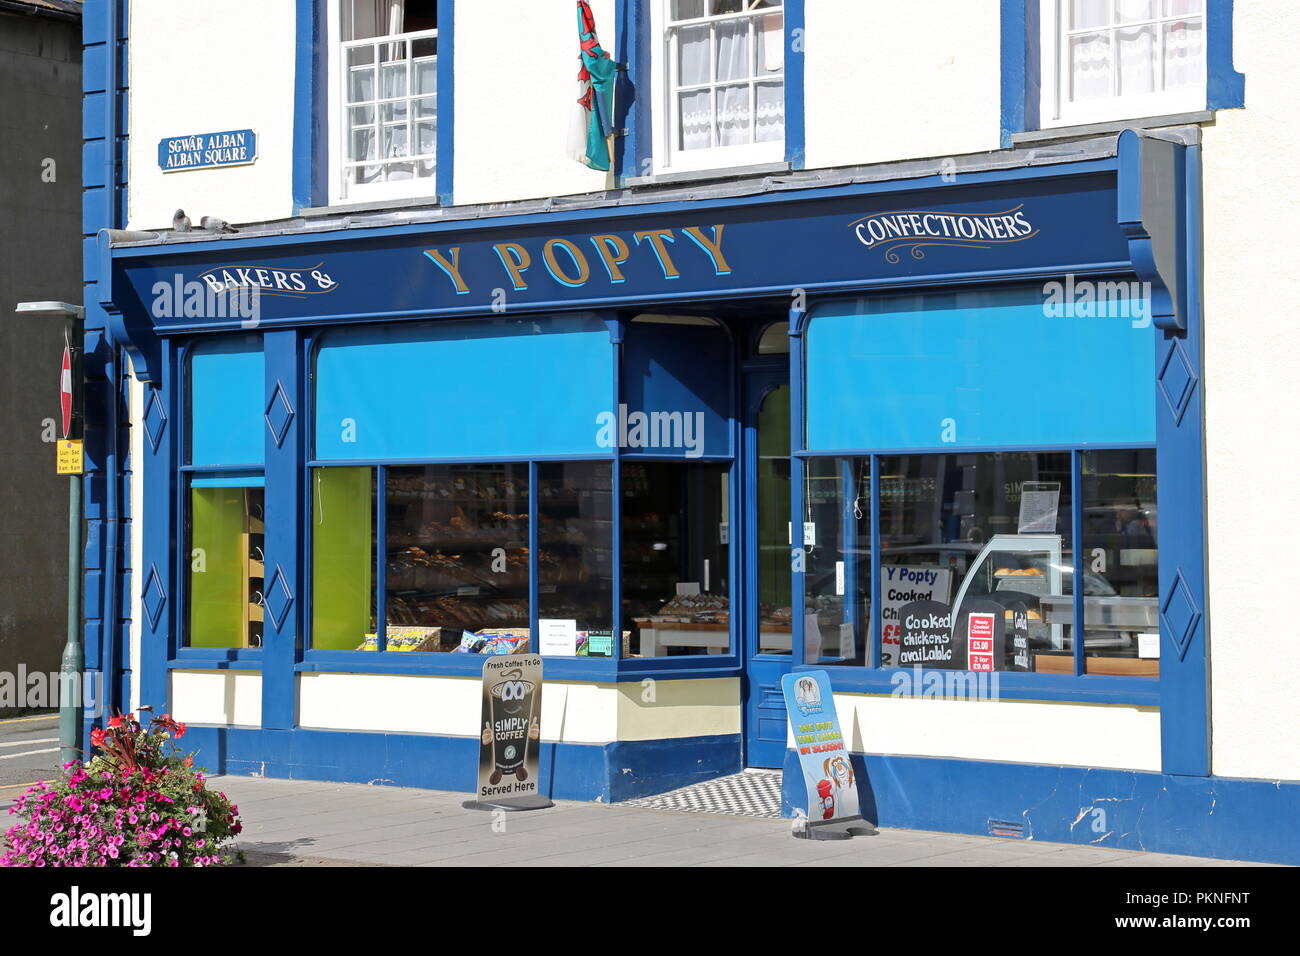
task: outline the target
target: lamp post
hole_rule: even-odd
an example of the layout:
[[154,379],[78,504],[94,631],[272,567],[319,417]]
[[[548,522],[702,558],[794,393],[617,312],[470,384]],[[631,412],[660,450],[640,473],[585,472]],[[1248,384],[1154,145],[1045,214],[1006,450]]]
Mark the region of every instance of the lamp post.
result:
[[44,301],[18,303],[15,311],[20,315],[61,318],[65,320],[65,347],[61,373],[62,439],[59,443],[58,473],[69,475],[69,526],[66,642],[61,661],[59,688],[59,743],[61,763],[80,760],[84,655],[81,625],[81,591],[83,487],[81,477],[83,473],[81,450],[83,414],[81,404],[83,385],[80,359],[84,340],[84,307],[65,302]]

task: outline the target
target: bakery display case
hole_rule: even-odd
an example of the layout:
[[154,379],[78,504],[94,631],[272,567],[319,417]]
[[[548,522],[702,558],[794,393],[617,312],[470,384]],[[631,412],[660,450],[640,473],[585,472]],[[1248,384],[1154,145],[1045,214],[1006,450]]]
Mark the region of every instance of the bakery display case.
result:
[[1062,595],[1064,576],[1062,537],[1054,534],[995,534],[976,557],[960,584],[952,604],[957,613],[953,615],[952,628],[955,637],[963,616],[961,610],[971,601],[988,601],[1005,606],[1022,602],[1028,609],[1030,647],[1036,649],[1063,650],[1071,625],[1068,621],[1046,621],[1041,606],[1042,599],[1050,595]]
[[[1074,628],[1076,591],[1073,585],[1073,567],[1068,555],[1063,555],[1060,535],[995,535],[979,554],[961,584],[952,606],[960,611],[953,620],[954,636],[962,618],[960,609],[975,599],[1002,604],[1023,603],[1028,609],[1030,649],[1034,671],[1066,674],[1074,671],[1072,642],[1068,639]],[[1086,673],[1104,674],[1154,675],[1158,670],[1158,661],[1139,658],[1140,635],[1159,631],[1157,598],[1117,594],[1108,581],[1096,574],[1086,571],[1083,578],[1083,632]]]
[[[496,633],[529,628],[529,565],[528,467],[522,464],[397,466],[386,470],[384,506],[386,643],[391,632],[394,649],[452,652],[462,648],[477,649],[475,641],[464,642],[465,634]],[[553,553],[537,556],[543,568],[559,560]],[[419,637],[414,649],[403,645]]]

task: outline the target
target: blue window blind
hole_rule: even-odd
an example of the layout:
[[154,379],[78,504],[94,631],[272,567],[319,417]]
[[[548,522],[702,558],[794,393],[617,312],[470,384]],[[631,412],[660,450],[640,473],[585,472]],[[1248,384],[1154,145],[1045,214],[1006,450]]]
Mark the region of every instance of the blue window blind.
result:
[[265,370],[261,340],[257,335],[198,342],[191,351],[189,365],[189,433],[190,463],[194,465],[263,465],[266,428],[264,418]]
[[1072,284],[1075,301],[1052,295],[1042,286],[865,298],[828,303],[815,309],[807,333],[807,447],[812,451],[1149,443],[1155,442],[1154,332],[1144,298],[1128,298],[1107,287],[1104,302],[1083,302]]
[[623,375],[627,425],[621,419],[614,424],[619,440],[624,440],[624,456],[682,457],[725,456],[730,454],[729,430],[731,415],[731,341],[725,330],[718,326],[637,321],[628,324],[625,335]]
[[316,359],[316,458],[322,460],[523,457],[609,453],[597,443],[598,416],[612,408],[614,348],[604,323],[590,316],[482,321],[338,331],[325,336]]

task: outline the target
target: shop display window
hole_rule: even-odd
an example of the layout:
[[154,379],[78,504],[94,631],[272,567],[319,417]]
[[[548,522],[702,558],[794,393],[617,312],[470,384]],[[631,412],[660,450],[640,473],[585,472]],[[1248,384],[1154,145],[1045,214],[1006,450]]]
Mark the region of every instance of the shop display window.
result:
[[548,637],[543,653],[555,650],[568,654],[570,640],[574,656],[613,657],[617,654],[612,621],[614,564],[612,464],[608,461],[581,461],[564,463],[548,462],[537,465],[538,545],[538,629]]
[[265,504],[263,466],[267,427],[264,413],[265,361],[259,336],[238,335],[205,340],[188,349],[185,436],[186,477],[182,507],[185,547],[188,558],[181,643],[193,648],[254,649],[262,647],[264,627]]
[[732,645],[729,552],[730,464],[627,461],[622,464],[622,607],[624,628],[628,630],[627,654],[637,658],[728,653]]
[[489,643],[509,645],[509,652],[525,652],[530,638],[529,591],[529,495],[527,463],[393,467],[385,469],[385,643],[388,651],[481,652]]
[[[875,639],[880,666],[1075,674],[1076,596],[1082,590],[1083,672],[1090,675],[1157,676],[1159,642],[1155,451],[1141,449],[1070,452],[1000,452],[879,456],[876,501],[879,517],[878,581],[871,580],[872,457],[817,457],[805,461],[805,646],[807,663],[863,665]],[[1073,549],[1076,521],[1083,530],[1081,553]]]
[[189,591],[188,646],[207,648],[258,648],[262,647],[264,611],[264,491],[253,479],[237,476],[205,476],[191,481],[188,506]]
[[[881,666],[915,666],[979,670],[1050,670],[1054,664],[1038,665],[1041,658],[1056,658],[1072,672],[1072,556],[1071,457],[1069,453],[1015,453],[885,456],[880,459]],[[947,617],[947,629],[935,626],[938,617]]]
[[[312,471],[312,647],[317,650],[515,654],[614,657],[619,653],[612,623],[614,574],[612,462],[593,460],[573,462],[451,464],[365,467],[319,467]],[[530,513],[530,467],[536,467],[537,520]],[[537,582],[537,622],[529,615],[533,571]],[[536,534],[536,568],[529,540]]]
[[[1151,449],[1090,451],[1081,454],[1082,498],[1082,548],[1087,582],[1091,583],[1084,593],[1084,625],[1089,644],[1086,659],[1086,673],[1158,675],[1159,669],[1158,562],[1155,451]],[[1093,644],[1094,631],[1100,638]]]
[[376,469],[365,467],[314,468],[311,479],[312,507],[312,641],[314,648],[337,650],[377,650],[376,533]]
[[805,535],[805,662],[828,665],[862,665],[867,663],[867,637],[871,595],[871,458],[818,458],[807,461],[805,480]]
[[810,662],[876,662],[876,666],[1083,675],[1155,676],[1158,672],[1158,582],[1155,525],[1155,350],[1149,308],[1135,283],[1113,282],[1107,300],[1085,316],[1054,312],[1048,286],[963,289],[830,300],[815,308],[806,336],[805,520],[816,526],[816,546],[805,540],[806,651]]

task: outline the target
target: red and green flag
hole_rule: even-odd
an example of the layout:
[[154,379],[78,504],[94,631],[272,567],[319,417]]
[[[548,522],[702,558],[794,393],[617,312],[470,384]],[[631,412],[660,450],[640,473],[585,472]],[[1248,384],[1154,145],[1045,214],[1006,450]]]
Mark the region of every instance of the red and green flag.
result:
[[574,159],[593,169],[609,171],[611,163],[608,138],[613,131],[613,94],[617,65],[602,48],[596,34],[594,19],[587,0],[577,0],[577,21],[580,44],[580,69],[578,75],[578,95],[569,134],[569,152]]

